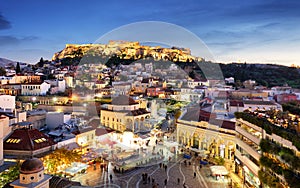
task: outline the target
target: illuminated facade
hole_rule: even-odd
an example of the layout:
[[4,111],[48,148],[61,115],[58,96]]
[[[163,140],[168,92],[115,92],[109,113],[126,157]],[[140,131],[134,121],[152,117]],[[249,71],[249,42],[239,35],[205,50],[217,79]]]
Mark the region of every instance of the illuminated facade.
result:
[[235,139],[234,122],[224,121],[211,121],[213,122],[199,121],[200,122],[194,121],[178,120],[177,127],[177,142],[180,144],[203,151],[207,154],[211,156],[219,156],[223,158],[233,160],[233,158],[235,147]]
[[131,98],[124,95],[120,95],[112,100],[112,104],[104,105],[102,106],[101,113],[101,120],[100,120],[102,125],[119,131],[124,132],[125,130],[129,130],[135,132],[141,130],[150,129],[149,125],[145,123],[145,119],[150,118],[150,112],[146,111],[144,108],[140,108],[140,104],[136,102]]
[[258,176],[258,172],[260,168],[259,164],[259,160],[261,155],[259,144],[263,136],[263,130],[262,128],[241,119],[237,119],[236,125],[235,129],[237,134],[236,136],[236,140],[235,163],[235,171],[240,177],[244,179],[244,182],[258,188],[260,186],[260,182]]

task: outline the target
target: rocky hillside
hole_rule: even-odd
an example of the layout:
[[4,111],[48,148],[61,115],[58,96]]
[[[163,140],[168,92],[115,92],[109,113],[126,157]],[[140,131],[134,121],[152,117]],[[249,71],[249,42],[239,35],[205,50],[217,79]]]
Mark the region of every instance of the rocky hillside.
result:
[[[275,86],[289,85],[295,88],[300,88],[300,69],[280,65],[262,64],[249,64],[243,63],[219,64],[204,61],[203,59],[191,56],[191,53],[189,49],[171,47],[173,48],[167,48],[147,46],[140,45],[139,42],[111,41],[107,44],[87,44],[81,45],[67,44],[63,50],[54,54],[52,61],[61,62],[61,65],[76,65],[80,62],[94,63],[101,62],[106,62],[107,67],[108,66],[123,64],[129,64],[136,60],[140,60],[151,61],[156,60],[157,63],[169,60],[175,63],[188,73],[193,78],[200,78],[205,76],[200,69],[206,69],[212,72],[215,70],[219,70],[218,65],[221,68],[224,78],[229,77],[234,77],[239,83],[250,79],[255,80],[258,84],[270,87]],[[201,66],[194,62],[200,62]]]
[[192,56],[190,49],[173,47],[171,48],[163,48],[158,46],[154,47],[150,46],[143,46],[138,42],[116,41],[111,41],[107,44],[84,44],[80,45],[72,44],[67,44],[65,48],[61,51],[54,54],[52,60],[57,62],[67,58],[79,58],[92,56],[92,57],[96,56],[107,57],[114,55],[116,55],[121,59],[139,59],[147,57],[151,57],[155,59],[169,60],[174,62],[179,61],[184,62],[202,59]]

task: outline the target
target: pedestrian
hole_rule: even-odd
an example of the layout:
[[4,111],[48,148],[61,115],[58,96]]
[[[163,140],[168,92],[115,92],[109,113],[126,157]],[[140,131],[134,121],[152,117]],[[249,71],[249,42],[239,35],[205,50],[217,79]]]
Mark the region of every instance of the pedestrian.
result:
[[187,165],[187,161],[185,159],[184,161],[185,167]]
[[177,178],[178,186],[180,183],[180,178]]
[[160,168],[162,167],[162,163],[159,164]]
[[196,172],[194,172],[194,178],[196,178]]
[[166,178],[164,182],[165,186],[167,185],[167,180]]
[[110,180],[112,183],[112,178],[113,178],[111,173],[110,176]]
[[189,165],[191,165],[191,161],[189,161]]
[[165,165],[165,171],[167,171],[167,165]]
[[152,182],[154,185],[155,180],[152,176]]
[[183,188],[186,188],[186,185],[184,181],[183,186]]
[[150,183],[150,176],[148,176],[148,183]]

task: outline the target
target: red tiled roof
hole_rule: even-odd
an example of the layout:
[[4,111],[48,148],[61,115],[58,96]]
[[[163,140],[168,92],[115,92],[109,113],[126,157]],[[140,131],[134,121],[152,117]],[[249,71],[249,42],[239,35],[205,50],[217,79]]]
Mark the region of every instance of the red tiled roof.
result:
[[137,104],[139,103],[135,102],[136,101],[132,99],[132,98],[125,95],[121,95],[117,97],[112,100],[111,104],[116,105],[132,105]]
[[230,106],[235,106],[244,107],[244,103],[241,101],[231,100],[230,102]]
[[113,132],[113,130],[104,128],[97,128],[96,131],[96,136],[101,136],[111,132]]
[[[3,146],[4,150],[19,150],[32,151],[40,149],[46,147],[54,145],[55,143],[51,138],[36,129],[29,129],[26,128],[22,129],[18,129],[14,130],[12,134],[4,141]],[[13,142],[9,142],[9,139],[15,139],[15,143]],[[42,140],[37,140],[40,139]]]
[[128,114],[129,115],[136,116],[151,113],[149,112],[145,109],[141,108],[138,108],[140,109],[130,111]]

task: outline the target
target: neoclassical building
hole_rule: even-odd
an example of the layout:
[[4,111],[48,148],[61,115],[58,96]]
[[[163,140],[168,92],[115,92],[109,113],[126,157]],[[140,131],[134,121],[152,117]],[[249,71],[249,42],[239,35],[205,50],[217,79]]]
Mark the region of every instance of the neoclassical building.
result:
[[234,155],[235,147],[235,137],[234,122],[229,121],[215,120],[211,120],[210,122],[202,121],[199,122],[182,120],[178,120],[177,127],[177,139],[178,143],[186,146],[200,150],[205,151],[206,154],[213,156],[219,156],[223,158],[229,159],[233,159]]
[[126,130],[129,130],[133,132],[136,132],[150,129],[151,127],[145,121],[145,119],[150,118],[150,112],[149,112],[144,108],[140,108],[140,104],[134,100],[130,97],[123,95],[119,95],[119,96],[113,99],[111,103],[111,104],[102,105],[101,112],[101,118],[100,120],[102,125],[122,132]]
[[177,124],[177,142],[182,145],[202,151],[206,154],[212,156],[219,156],[223,158],[233,160],[234,156],[235,148],[235,122],[227,120],[222,120],[216,119],[216,114],[211,112],[211,108],[209,105],[206,109],[200,109],[199,106],[195,106],[188,109],[178,121]]

